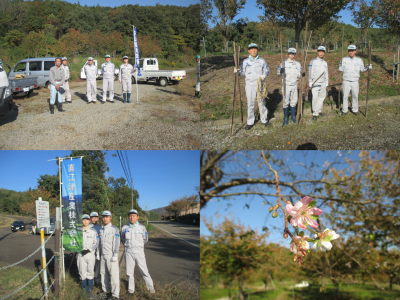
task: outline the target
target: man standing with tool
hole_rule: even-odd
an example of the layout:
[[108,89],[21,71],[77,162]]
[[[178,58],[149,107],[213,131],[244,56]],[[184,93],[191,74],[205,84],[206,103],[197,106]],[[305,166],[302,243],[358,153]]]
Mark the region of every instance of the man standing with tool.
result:
[[97,68],[93,63],[93,59],[94,58],[90,57],[88,59],[88,63],[89,64],[84,67],[84,71],[86,76],[86,88],[88,104],[90,104],[90,102],[96,103],[96,86]]
[[[96,253],[96,259],[94,269],[94,280],[97,285],[101,286],[100,267],[100,248],[97,248]],[[97,212],[91,212],[90,215],[91,225],[90,223],[90,228],[93,228],[97,233],[99,237],[100,235],[100,231],[102,227],[100,224],[98,224],[99,217]]]
[[132,209],[128,212],[129,224],[122,227],[121,232],[121,241],[125,248],[125,255],[126,269],[128,280],[128,292],[133,294],[135,290],[134,277],[134,271],[136,263],[139,268],[142,276],[145,282],[147,288],[151,293],[155,293],[153,282],[151,277],[148,271],[144,251],[144,245],[148,240],[148,236],[147,232],[146,227],[138,222],[139,217],[137,210]]
[[98,247],[99,243],[99,237],[96,231],[93,227],[89,227],[90,222],[90,218],[88,214],[83,214],[82,217],[83,228],[82,232],[83,240],[83,251],[78,254],[77,259],[77,264],[80,277],[82,284],[83,294],[86,294],[87,288],[88,288],[89,297],[92,299],[93,297],[92,293],[94,273],[95,261],[95,252]]
[[132,87],[132,77],[133,73],[137,70],[132,65],[128,63],[129,59],[127,55],[123,57],[124,64],[121,65],[119,69],[119,75],[118,73],[120,85],[122,82],[122,89],[124,101],[122,102],[125,103],[127,99],[127,103],[131,103],[130,99]]
[[196,85],[195,96],[194,98],[201,98],[199,97],[200,89],[200,55],[197,55],[196,58],[196,71],[197,81]]
[[100,262],[101,266],[101,271],[102,291],[97,294],[101,296],[107,295],[109,299],[118,299],[119,297],[120,286],[119,277],[119,271],[118,256],[120,240],[119,232],[118,228],[111,223],[112,219],[111,212],[106,210],[102,212],[102,218],[104,226],[100,229],[100,248],[101,258]]
[[72,103],[71,98],[68,79],[70,78],[70,73],[69,68],[67,65],[67,58],[65,57],[62,58],[62,63],[61,67],[64,69],[65,75],[65,80],[63,85],[65,92],[65,100],[64,102],[68,103]]
[[319,46],[317,52],[319,56],[311,61],[309,67],[309,73],[308,78],[309,82],[309,86],[312,90],[312,100],[313,120],[317,120],[317,116],[325,116],[321,112],[324,100],[326,96],[326,89],[328,85],[328,78],[329,80],[328,71],[328,67],[326,61],[324,60],[325,50],[326,50],[324,46]]
[[342,115],[345,116],[348,111],[348,97],[351,90],[352,100],[352,111],[355,115],[359,115],[358,108],[358,103],[359,83],[360,71],[365,72],[372,68],[371,63],[368,67],[364,67],[364,63],[362,59],[358,57],[355,57],[357,50],[355,45],[349,45],[348,50],[349,56],[341,59],[343,64],[339,63],[339,71],[343,73],[343,104]]
[[101,73],[103,76],[103,99],[102,104],[106,103],[107,93],[107,89],[109,89],[109,99],[111,103],[114,103],[113,99],[114,97],[114,93],[113,86],[114,82],[115,66],[114,64],[110,62],[111,58],[110,55],[106,54],[105,57],[106,62],[101,65]]
[[[260,77],[264,82],[269,73],[269,69],[266,61],[258,56],[258,45],[254,43],[248,44],[248,49],[249,57],[242,62],[239,75],[242,77],[245,77],[246,86],[245,86],[247,101],[248,111],[247,124],[244,129],[247,130],[251,129],[253,127],[255,119],[254,112],[254,108],[257,95],[257,82]],[[264,126],[269,126],[270,124],[268,120],[266,119],[268,111],[263,100],[258,102],[260,111],[261,121]],[[237,73],[239,71],[234,67],[234,73]],[[260,87],[261,90],[261,84]]]
[[300,62],[294,60],[296,52],[296,48],[288,48],[288,59],[284,63],[284,67],[282,67],[282,62],[279,66],[277,70],[277,74],[285,76],[286,88],[286,93],[283,101],[284,121],[284,125],[288,125],[288,107],[290,104],[291,118],[293,123],[296,124],[296,107],[298,100],[298,80],[302,75],[305,76],[305,73],[302,74],[302,68]]

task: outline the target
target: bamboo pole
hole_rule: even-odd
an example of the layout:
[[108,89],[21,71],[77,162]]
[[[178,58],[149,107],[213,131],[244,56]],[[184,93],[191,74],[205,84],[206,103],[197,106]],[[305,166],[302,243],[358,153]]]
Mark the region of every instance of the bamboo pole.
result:
[[[235,114],[235,110],[236,92],[237,76],[237,73],[234,73],[234,92],[233,105],[232,112],[231,129],[231,136],[233,136],[233,126]],[[234,43],[233,41],[234,53],[234,58],[235,68],[237,68],[236,53],[235,41]]]
[[370,71],[369,66],[371,62],[371,53],[372,47],[371,42],[370,40],[368,47],[368,72],[367,87],[366,104],[366,110],[365,115],[367,119],[368,105],[369,94],[370,76]]
[[[238,91],[238,95],[239,105],[240,113],[241,125],[240,129],[241,127],[242,129],[244,124],[243,119],[242,105],[241,98],[241,92],[239,78],[239,74],[236,74],[236,79]],[[236,54],[237,55],[236,60],[237,64],[236,68],[240,67],[240,45]]]
[[[285,97],[286,93],[286,86],[285,77],[285,73],[283,73],[282,76],[282,82],[283,86],[282,91],[283,95],[282,104],[284,106]],[[283,58],[283,54],[282,41],[283,36],[280,36],[281,51],[281,55],[282,67],[283,69],[285,66]],[[284,125],[284,123],[282,123],[282,128]]]

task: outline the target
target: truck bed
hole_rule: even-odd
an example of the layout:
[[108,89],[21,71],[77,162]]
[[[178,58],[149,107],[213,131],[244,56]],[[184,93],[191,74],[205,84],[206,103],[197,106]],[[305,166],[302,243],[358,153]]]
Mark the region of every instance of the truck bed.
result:
[[31,78],[11,79],[9,79],[9,84],[13,93],[26,92],[28,92],[33,89],[37,87],[38,85],[37,78],[39,77],[35,77]]

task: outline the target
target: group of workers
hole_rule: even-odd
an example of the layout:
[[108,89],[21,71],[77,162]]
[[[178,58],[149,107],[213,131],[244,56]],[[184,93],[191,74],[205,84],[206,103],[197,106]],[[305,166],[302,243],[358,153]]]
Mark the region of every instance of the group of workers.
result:
[[137,210],[133,209],[128,212],[129,223],[123,226],[120,232],[116,226],[112,225],[112,216],[110,211],[103,211],[102,216],[103,226],[98,224],[99,216],[97,212],[93,212],[89,215],[85,213],[82,217],[83,229],[83,251],[78,254],[77,259],[78,268],[84,294],[88,293],[89,298],[94,298],[92,293],[93,283],[101,285],[102,290],[97,294],[102,297],[106,296],[110,299],[118,299],[120,290],[118,254],[120,243],[123,244],[125,252],[126,272],[128,279],[128,293],[133,294],[135,290],[134,277],[134,270],[136,263],[139,268],[147,288],[151,293],[155,293],[153,282],[151,277],[148,271],[144,251],[144,245],[148,240],[148,236],[146,227],[138,222],[139,218]]
[[[63,113],[62,103],[72,103],[68,80],[70,78],[70,74],[66,57],[60,58],[55,58],[55,65],[50,70],[49,80],[51,84],[50,89],[50,113],[54,115],[54,106],[56,101],[56,97],[58,97],[58,110]],[[114,104],[114,86],[115,66],[111,61],[110,55],[106,54],[105,57],[105,62],[101,65],[100,72],[103,77],[103,97],[101,102],[102,104],[106,103],[107,97],[107,91],[109,91],[109,101]],[[118,77],[119,81],[122,85],[123,99],[124,97],[123,103],[131,103],[130,99],[132,87],[132,75],[136,72],[137,68],[135,68],[128,62],[129,60],[128,56],[124,56],[123,58],[124,64],[120,65]],[[88,57],[88,64],[83,68],[86,76],[86,92],[88,103],[96,103],[96,80],[98,71],[96,66],[93,63],[93,57]]]
[[[254,108],[257,99],[260,110],[260,117],[261,123],[265,126],[270,125],[267,115],[268,111],[262,96],[257,98],[257,89],[259,78],[263,83],[269,74],[269,68],[265,60],[258,56],[258,46],[254,42],[248,45],[249,57],[243,60],[240,69],[234,68],[234,73],[239,72],[240,77],[245,77],[246,86],[245,87],[248,111],[247,123],[245,130],[251,129],[255,123]],[[298,100],[298,80],[301,76],[306,77],[300,63],[294,59],[296,52],[296,48],[288,48],[288,59],[279,65],[277,71],[277,75],[282,75],[284,83],[282,92],[283,96],[284,125],[288,125],[288,120],[289,108],[290,106],[291,121],[296,124],[296,108]],[[356,56],[357,50],[355,45],[349,45],[348,50],[349,56],[342,59],[338,70],[343,73],[343,106],[342,115],[345,116],[348,111],[348,97],[351,90],[352,100],[352,112],[358,116],[358,95],[359,87],[358,82],[360,75],[360,71],[365,73],[368,69],[372,69],[372,65],[365,67],[362,59]],[[326,48],[320,45],[317,50],[317,57],[312,60],[309,65],[308,80],[312,93],[312,100],[313,120],[317,120],[318,116],[325,116],[321,112],[326,93],[329,78],[327,62],[324,59]],[[259,93],[262,94],[261,87],[259,83]]]

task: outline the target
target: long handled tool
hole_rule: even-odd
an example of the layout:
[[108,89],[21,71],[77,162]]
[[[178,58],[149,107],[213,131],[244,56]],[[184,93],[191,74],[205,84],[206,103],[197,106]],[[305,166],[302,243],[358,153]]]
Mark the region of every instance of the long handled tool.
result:
[[[233,126],[235,114],[235,102],[238,95],[241,124],[241,129],[243,126],[243,117],[242,110],[241,97],[241,93],[239,79],[239,74],[235,72],[234,77],[234,92],[233,107],[232,112],[231,133],[231,137],[233,134]],[[240,47],[239,45],[238,50],[237,52],[236,50],[235,43],[233,43],[234,51],[234,58],[235,68],[237,69],[239,65]],[[237,92],[238,89],[238,94]]]
[[367,119],[368,105],[369,94],[370,76],[370,71],[369,66],[371,62],[371,53],[372,47],[371,42],[370,40],[368,47],[368,72],[367,87],[366,104],[366,110],[365,115]]
[[[282,102],[284,108],[285,97],[286,93],[286,84],[285,73],[283,73],[282,76],[282,80],[283,88],[282,86],[283,97]],[[280,38],[281,48],[281,54],[282,68],[286,67],[285,66],[283,58],[283,54],[282,41],[283,36],[281,34]],[[282,122],[282,127],[284,126]]]
[[[310,34],[307,47],[306,50],[304,59],[303,64],[303,70],[305,73],[305,65],[307,58],[308,53],[309,45],[311,38],[313,30],[312,32],[311,30]],[[303,103],[304,102],[300,101],[300,110],[298,107],[298,115],[299,117],[299,109],[302,117],[303,107]],[[303,97],[303,78],[302,81],[302,85],[301,100]],[[299,126],[299,123],[301,119],[298,117],[297,118],[297,126]],[[305,95],[308,95],[308,89],[307,87]]]
[[[342,42],[341,59],[341,65],[343,68],[343,46],[344,40],[343,42],[344,36],[344,26],[342,29]],[[340,114],[341,105],[341,101],[340,96],[341,98],[342,85],[339,90],[338,96],[338,100],[339,112]]]
[[[233,134],[233,126],[235,115],[235,109],[236,93],[237,77],[237,73],[234,73],[234,92],[233,105],[232,112],[231,129],[231,137]],[[236,55],[236,51],[235,42],[233,42],[234,52],[234,58],[235,68],[237,69]]]

